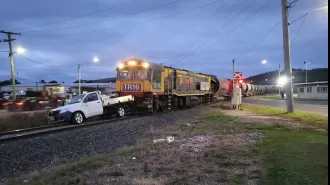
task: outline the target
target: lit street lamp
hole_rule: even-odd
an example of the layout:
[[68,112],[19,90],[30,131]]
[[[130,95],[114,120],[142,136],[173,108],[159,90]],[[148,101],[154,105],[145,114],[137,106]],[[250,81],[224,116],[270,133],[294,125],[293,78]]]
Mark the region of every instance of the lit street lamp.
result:
[[[79,64],[78,65],[78,93],[80,96],[81,92],[81,66],[83,65]],[[98,57],[94,57],[92,61],[92,62],[97,63],[100,61]],[[88,63],[90,62],[85,62]]]
[[14,53],[21,54],[25,53],[26,50],[24,50],[26,49],[20,46],[16,49],[16,52]]
[[287,79],[286,76],[283,76],[278,79],[278,84],[280,87],[286,84],[284,83],[287,83]]
[[99,58],[98,57],[94,57],[93,60],[94,64],[95,63],[99,62]]
[[[279,74],[278,78],[280,79],[281,78],[280,71],[280,63],[278,66],[278,76]],[[262,63],[263,64],[267,64],[268,62],[266,59],[262,60],[261,64]],[[281,91],[280,86],[279,87],[279,96],[280,94]],[[266,81],[267,81],[267,80],[266,79]]]
[[20,46],[13,52],[12,49],[11,42],[9,48],[10,49],[9,54],[10,59],[11,73],[12,89],[12,99],[15,100],[16,98],[16,84],[15,75],[14,62],[13,55],[16,53],[20,55],[21,54],[25,53],[25,48],[24,48]]

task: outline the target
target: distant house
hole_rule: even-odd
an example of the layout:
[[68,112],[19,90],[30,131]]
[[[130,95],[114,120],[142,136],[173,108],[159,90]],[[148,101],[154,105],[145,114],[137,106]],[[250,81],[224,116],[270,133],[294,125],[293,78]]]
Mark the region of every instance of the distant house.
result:
[[306,83],[294,84],[294,85],[297,89],[297,98],[306,99],[328,99],[328,81],[323,81],[325,82],[316,82]]

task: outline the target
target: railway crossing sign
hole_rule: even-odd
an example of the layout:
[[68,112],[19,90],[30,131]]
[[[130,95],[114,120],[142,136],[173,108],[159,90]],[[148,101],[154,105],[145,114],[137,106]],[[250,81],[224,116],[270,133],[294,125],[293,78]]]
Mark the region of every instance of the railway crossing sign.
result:
[[242,79],[234,79],[234,84],[240,83],[238,84],[240,84],[244,82],[244,80]]
[[234,72],[234,79],[242,79],[243,77],[242,72]]

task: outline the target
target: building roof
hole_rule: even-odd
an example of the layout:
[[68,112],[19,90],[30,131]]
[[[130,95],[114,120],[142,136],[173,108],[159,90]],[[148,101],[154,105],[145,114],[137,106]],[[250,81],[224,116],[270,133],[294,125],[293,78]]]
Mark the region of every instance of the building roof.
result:
[[327,85],[328,83],[328,81],[323,81],[319,82],[316,82],[304,83],[292,84],[295,86],[301,86],[316,85]]
[[100,79],[92,80],[87,80],[87,83],[115,83],[116,81],[116,77],[113,77],[109,78]]

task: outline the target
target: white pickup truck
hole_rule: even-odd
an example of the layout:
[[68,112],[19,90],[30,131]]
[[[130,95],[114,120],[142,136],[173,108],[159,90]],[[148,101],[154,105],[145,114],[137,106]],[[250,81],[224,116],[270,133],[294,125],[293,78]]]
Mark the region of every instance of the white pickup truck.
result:
[[74,124],[79,124],[83,123],[86,119],[97,116],[108,115],[115,114],[120,117],[124,116],[129,109],[130,105],[134,102],[134,97],[130,95],[129,96],[117,97],[114,98],[110,96],[105,95],[101,95],[98,91],[94,91],[86,94],[83,94],[73,97],[67,105],[51,110],[48,114],[47,118],[49,122],[70,122]]

